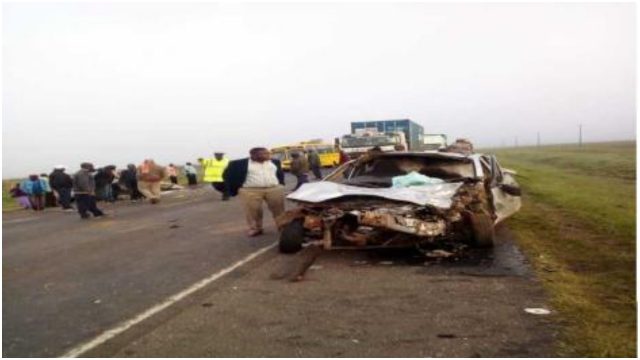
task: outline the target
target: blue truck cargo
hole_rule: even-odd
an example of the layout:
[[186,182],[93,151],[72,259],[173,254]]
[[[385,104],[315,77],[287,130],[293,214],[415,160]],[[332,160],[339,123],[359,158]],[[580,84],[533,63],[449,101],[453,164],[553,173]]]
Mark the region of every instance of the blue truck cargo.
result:
[[409,119],[399,119],[397,120],[362,121],[355,122],[351,122],[351,134],[356,134],[357,130],[372,129],[376,129],[377,131],[382,133],[387,132],[404,132],[406,139],[409,151],[418,151],[423,150],[424,138],[424,128],[418,124]]

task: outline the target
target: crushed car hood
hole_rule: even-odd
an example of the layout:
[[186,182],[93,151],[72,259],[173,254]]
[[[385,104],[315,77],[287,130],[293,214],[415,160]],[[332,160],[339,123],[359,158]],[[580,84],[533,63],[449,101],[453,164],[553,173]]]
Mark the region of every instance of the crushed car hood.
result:
[[348,196],[369,196],[410,203],[423,206],[428,205],[443,209],[451,208],[452,198],[462,184],[462,182],[449,183],[414,186],[403,188],[372,188],[362,187],[340,184],[328,181],[321,181],[313,183],[305,183],[296,191],[287,196],[287,199],[298,201],[313,203],[320,203],[326,201]]

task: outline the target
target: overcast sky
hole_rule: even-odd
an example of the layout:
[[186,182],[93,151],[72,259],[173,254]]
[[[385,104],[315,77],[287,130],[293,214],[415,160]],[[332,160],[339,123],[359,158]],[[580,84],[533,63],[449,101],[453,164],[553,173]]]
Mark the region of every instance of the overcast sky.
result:
[[50,170],[54,164],[68,164],[74,171],[82,161],[92,161],[99,166],[111,163],[121,166],[150,156],[162,163],[192,161],[215,150],[225,151],[233,158],[244,156],[250,146],[270,146],[313,138],[331,139],[348,132],[350,121],[409,118],[423,125],[427,133],[446,133],[451,138],[468,137],[479,146],[513,145],[516,135],[520,144],[533,144],[538,130],[544,143],[576,142],[579,122],[584,124],[584,141],[635,139],[635,9],[633,4],[243,4],[162,4],[90,3],[47,4],[3,4],[3,178]]

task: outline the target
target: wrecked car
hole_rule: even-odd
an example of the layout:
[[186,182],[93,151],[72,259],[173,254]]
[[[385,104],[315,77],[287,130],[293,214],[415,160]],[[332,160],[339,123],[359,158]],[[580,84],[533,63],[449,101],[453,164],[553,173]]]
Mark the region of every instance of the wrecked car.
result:
[[399,152],[371,154],[344,164],[320,182],[304,184],[296,191],[288,195],[287,199],[296,203],[297,207],[284,213],[277,220],[280,231],[279,249],[284,253],[293,253],[298,251],[307,243],[318,245],[325,249],[348,248],[424,247],[441,241],[458,242],[476,247],[492,247],[494,240],[494,226],[519,210],[521,204],[519,186],[514,178],[514,172],[501,168],[494,155],[466,154],[432,151],[428,152]]

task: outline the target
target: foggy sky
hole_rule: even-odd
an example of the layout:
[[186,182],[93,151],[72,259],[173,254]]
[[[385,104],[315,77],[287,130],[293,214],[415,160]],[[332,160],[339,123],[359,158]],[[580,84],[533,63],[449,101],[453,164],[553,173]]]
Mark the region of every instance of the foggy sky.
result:
[[217,150],[226,151],[231,158],[245,156],[248,148],[259,145],[270,146],[314,138],[332,139],[349,131],[349,121],[409,118],[423,125],[427,133],[446,133],[450,139],[467,136],[479,146],[513,145],[516,136],[520,145],[534,143],[539,130],[543,143],[573,142],[577,139],[578,123],[584,124],[584,141],[635,139],[635,8],[633,4],[272,4],[162,4],[90,3],[46,4],[3,4],[3,179],[51,170],[54,164],[67,164],[73,172],[83,160],[100,166],[112,163],[121,166],[150,157],[163,164],[188,162]]

